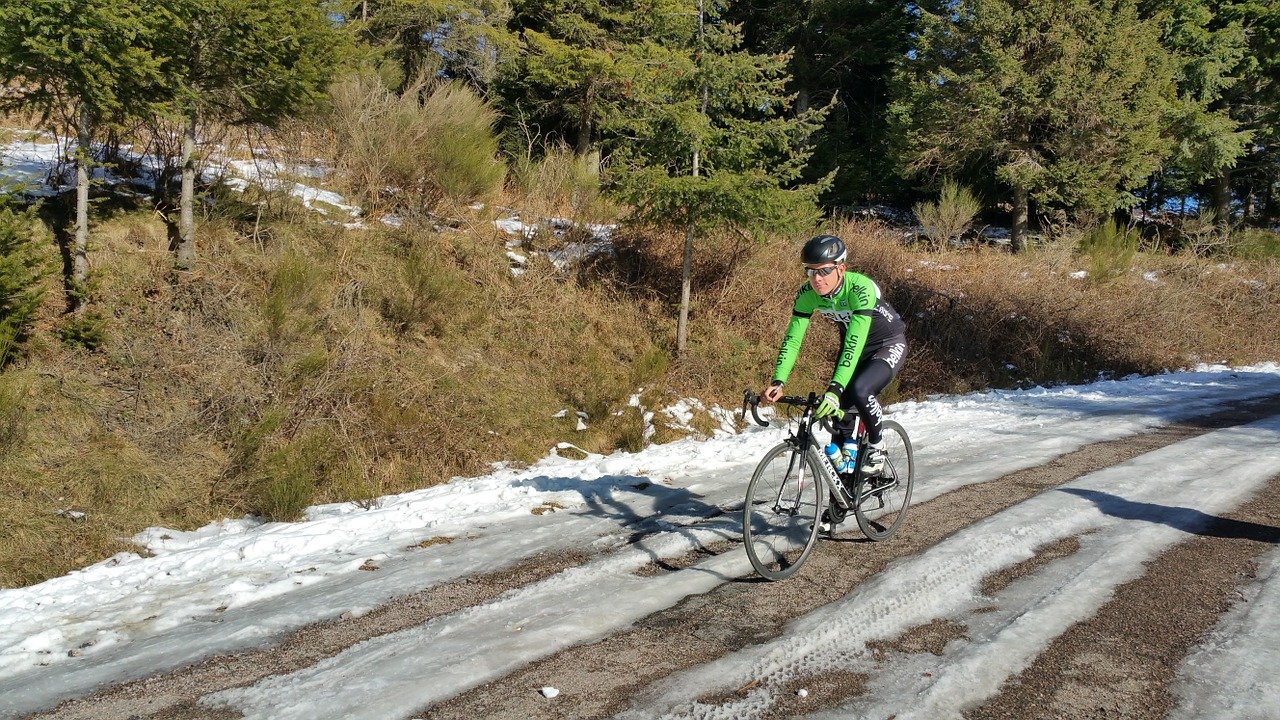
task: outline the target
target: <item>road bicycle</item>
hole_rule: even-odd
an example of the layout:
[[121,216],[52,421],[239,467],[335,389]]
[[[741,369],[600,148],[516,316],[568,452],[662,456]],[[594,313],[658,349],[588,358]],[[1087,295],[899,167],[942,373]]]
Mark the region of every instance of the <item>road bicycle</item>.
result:
[[[799,411],[799,417],[789,417],[790,435],[764,455],[748,484],[743,511],[743,540],[748,557],[757,573],[768,580],[783,580],[796,572],[811,554],[822,526],[826,524],[828,536],[834,536],[836,526],[852,512],[862,533],[873,542],[890,539],[905,518],[913,487],[914,465],[911,441],[902,426],[891,420],[881,421],[887,459],[881,472],[864,473],[861,466],[868,444],[864,425],[858,417],[856,433],[858,452],[850,472],[838,473],[813,431],[816,424],[831,432],[827,420],[816,421],[814,413],[821,399],[813,392],[808,397],[782,396],[777,403]],[[758,414],[759,394],[744,390],[743,418],[749,409],[757,424],[769,426]]]

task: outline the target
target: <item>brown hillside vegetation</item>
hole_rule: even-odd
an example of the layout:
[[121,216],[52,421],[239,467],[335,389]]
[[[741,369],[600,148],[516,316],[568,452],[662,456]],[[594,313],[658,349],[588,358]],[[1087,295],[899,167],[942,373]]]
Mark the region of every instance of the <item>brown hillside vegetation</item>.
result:
[[[646,441],[643,414],[629,400],[655,410],[688,395],[732,408],[742,389],[766,382],[794,293],[803,280],[794,260],[801,237],[758,245],[733,236],[710,240],[698,250],[690,349],[685,359],[672,358],[680,239],[637,230],[620,233],[616,258],[594,261],[566,274],[537,255],[524,275],[511,274],[502,235],[482,211],[451,230],[417,226],[355,230],[293,218],[226,217],[204,224],[199,270],[175,277],[165,229],[151,214],[117,214],[96,227],[94,304],[104,315],[101,341],[93,352],[58,341],[60,295],[51,283],[42,321],[24,359],[0,376],[0,490],[8,500],[0,511],[0,587],[29,584],[134,548],[127,539],[147,525],[191,529],[219,518],[252,514],[292,520],[310,503],[364,501],[486,471],[494,461],[534,462],[562,440],[594,453],[641,449]],[[1246,363],[1280,359],[1275,323],[1280,305],[1280,272],[1274,262],[1228,264],[1161,255],[1139,255],[1131,268],[1103,281],[1070,277],[1086,264],[1065,240],[1016,257],[997,249],[918,252],[882,226],[850,223],[828,228],[850,241],[853,265],[875,279],[910,323],[913,348],[895,397],[1090,379],[1102,373],[1152,372],[1207,361]],[[816,322],[791,388],[825,386],[835,334]],[[683,434],[656,414],[653,442],[665,442]],[[587,430],[577,431],[574,410],[588,413]],[[694,425],[709,433],[713,423],[705,417]]]

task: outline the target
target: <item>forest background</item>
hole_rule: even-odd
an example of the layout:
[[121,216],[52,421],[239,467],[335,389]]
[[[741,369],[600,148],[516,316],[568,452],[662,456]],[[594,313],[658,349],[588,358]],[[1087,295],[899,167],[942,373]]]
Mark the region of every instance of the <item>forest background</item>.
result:
[[[1280,8],[1273,2],[1082,0],[912,3],[874,0],[817,2],[398,0],[338,4],[300,0],[0,0],[0,99],[9,143],[52,132],[64,157],[41,187],[7,188],[0,218],[0,586],[26,585],[134,548],[128,538],[150,524],[186,528],[246,512],[284,521],[317,501],[363,502],[480,471],[494,461],[533,462],[562,440],[590,453],[635,449],[720,425],[706,410],[686,424],[659,410],[684,398],[733,407],[743,388],[766,383],[800,275],[796,249],[813,232],[835,232],[850,244],[852,265],[874,278],[910,324],[909,365],[884,399],[1159,371],[1197,363],[1277,360],[1280,287]],[[310,173],[360,206],[358,223],[324,204],[303,206],[278,182],[233,189],[213,168],[268,156]],[[836,339],[815,329],[792,385],[824,387]],[[600,237],[607,252],[554,264],[552,251]],[[514,247],[493,221],[515,212],[533,229]]]

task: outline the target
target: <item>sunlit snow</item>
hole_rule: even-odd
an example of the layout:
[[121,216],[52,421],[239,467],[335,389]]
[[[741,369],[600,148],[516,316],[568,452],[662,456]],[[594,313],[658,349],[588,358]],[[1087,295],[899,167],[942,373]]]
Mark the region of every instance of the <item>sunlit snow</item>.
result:
[[[100,686],[173,668],[219,653],[257,646],[309,622],[365,613],[390,599],[479,573],[496,572],[537,554],[586,550],[589,561],[484,604],[355,646],[313,667],[205,698],[205,703],[259,717],[406,717],[416,710],[566,647],[608,635],[692,594],[704,593],[751,571],[737,546],[686,570],[650,577],[633,571],[646,563],[738,537],[737,506],[754,463],[784,432],[755,426],[705,441],[684,440],[632,453],[562,457],[555,451],[528,469],[499,466],[488,475],[379,500],[371,508],[342,504],[313,507],[301,523],[263,523],[251,518],[225,520],[189,533],[153,527],[134,538],[154,556],[124,555],[33,587],[0,591],[0,711],[13,715],[41,708]],[[905,563],[913,569],[870,579],[824,613],[860,630],[812,634],[801,620],[781,639],[676,677],[650,691],[638,714],[673,712],[704,690],[749,675],[762,680],[751,702],[734,710],[750,716],[786,678],[823,662],[861,663],[858,643],[940,616],[968,624],[971,640],[932,660],[932,681],[911,690],[942,717],[954,713],[958,703],[984,696],[1065,628],[1105,600],[1107,589],[1141,572],[1141,564],[1213,514],[1232,508],[1280,467],[1280,431],[1274,419],[1182,442],[1052,491],[977,524]],[[1089,443],[1127,436],[1280,391],[1280,365],[1237,369],[1219,368],[1073,386],[944,396],[892,406],[891,415],[910,430],[918,456],[917,502],[1039,464]],[[978,615],[977,578],[1025,559],[1041,543],[1089,531],[1080,551],[1011,586],[995,600],[1000,610]],[[1276,648],[1275,618],[1250,615],[1220,629],[1222,649],[1207,653],[1201,663],[1223,667],[1260,642]],[[906,689],[873,680],[857,708],[892,708]],[[1233,485],[1204,487],[1206,457],[1233,459]],[[374,667],[359,691],[334,680],[346,667]],[[1046,597],[1036,584],[1063,583],[1064,573],[1080,586],[1061,597]],[[1261,664],[1255,679],[1274,701],[1280,694]],[[1256,593],[1276,592],[1270,574]],[[437,682],[418,683],[424,672]]]

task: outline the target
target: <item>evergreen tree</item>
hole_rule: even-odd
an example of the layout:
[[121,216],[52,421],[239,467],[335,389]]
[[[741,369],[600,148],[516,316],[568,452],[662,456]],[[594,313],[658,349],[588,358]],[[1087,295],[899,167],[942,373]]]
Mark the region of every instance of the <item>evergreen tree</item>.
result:
[[894,109],[905,147],[905,171],[930,178],[966,170],[995,179],[1012,191],[1014,213],[1012,239],[1014,251],[1022,249],[1030,200],[1088,213],[1103,213],[1134,204],[1133,188],[1144,180],[1170,152],[1169,111],[1176,99],[1173,57],[1160,43],[1160,25],[1139,17],[1134,0],[1038,0],[1024,4],[1001,0],[959,0],[934,13],[921,10],[921,30],[902,68],[900,97]]
[[822,129],[814,135],[814,152],[804,177],[819,178],[834,172],[832,187],[823,199],[830,204],[849,204],[900,197],[903,181],[895,176],[891,148],[894,136],[887,117],[894,69],[907,51],[916,16],[907,10],[914,4],[903,0],[824,0],[817,2],[794,2],[790,0],[753,0],[735,5],[731,10],[733,18],[743,22],[745,48],[758,53],[792,52],[788,71],[792,78],[790,89],[797,94],[796,108],[831,106]]
[[543,137],[557,137],[572,146],[580,157],[615,138],[612,130],[623,127],[634,103],[643,101],[633,77],[644,72],[641,67],[658,47],[679,47],[695,30],[697,14],[684,0],[592,0],[572,3],[564,0],[515,0],[512,25],[520,36],[520,53],[501,85],[508,115],[536,128]]
[[176,259],[179,267],[190,267],[195,257],[193,210],[197,132],[200,122],[273,125],[318,98],[325,91],[340,57],[341,35],[313,0],[183,0],[169,4],[174,17],[165,30],[162,48],[164,82],[153,90],[168,101],[168,112],[182,122],[180,233]]
[[1243,23],[1218,14],[1207,0],[1163,0],[1147,3],[1146,12],[1162,25],[1162,43],[1174,52],[1177,65],[1178,99],[1171,109],[1171,131],[1177,142],[1162,172],[1161,190],[1185,194],[1207,179],[1215,177],[1217,221],[1225,228],[1230,219],[1228,180],[1230,170],[1245,151],[1251,132],[1243,129],[1229,113],[1227,96],[1238,79],[1237,74],[1246,56],[1246,39]]
[[643,89],[628,121],[630,142],[615,154],[618,187],[632,205],[634,220],[682,229],[685,235],[677,351],[682,355],[686,346],[693,251],[697,237],[715,227],[734,227],[754,234],[794,231],[816,221],[815,199],[824,186],[815,183],[788,190],[787,184],[797,180],[808,157],[807,140],[821,122],[822,111],[809,110],[787,118],[794,97],[785,93],[787,55],[764,56],[742,51],[740,27],[723,21],[721,4],[700,7],[700,23],[683,47],[648,46],[649,61],[636,64],[635,84]]
[[[1246,214],[1250,214],[1255,203],[1260,206],[1263,224],[1270,225],[1280,214],[1280,199],[1276,193],[1280,178],[1280,3],[1257,0],[1215,3],[1218,23],[1238,23],[1244,30],[1247,45],[1244,56],[1232,72],[1239,80],[1224,90],[1221,105],[1242,130],[1250,133],[1250,140],[1233,174],[1237,179]],[[1228,182],[1220,178],[1216,186],[1219,206],[1227,201]]]
[[415,85],[421,86],[421,79],[439,78],[460,80],[486,98],[502,64],[514,54],[514,41],[506,26],[511,16],[510,3],[506,0],[369,0],[362,2],[354,16],[360,19],[361,34],[377,47],[385,48],[389,59],[397,66],[400,94]]
[[33,208],[17,213],[0,196],[0,370],[16,356],[32,325],[43,293],[41,281],[48,271],[51,259],[47,256],[33,231],[37,224]]
[[155,110],[151,90],[159,84],[159,60],[152,51],[158,32],[172,20],[164,4],[148,0],[141,2],[130,0],[11,0],[0,4],[0,84],[7,88],[0,96],[0,109],[29,108],[39,112],[42,124],[59,134],[70,133],[76,137],[76,212],[68,287],[73,306],[78,306],[88,276],[89,170],[92,163],[91,145],[96,133],[131,118],[146,117]]

